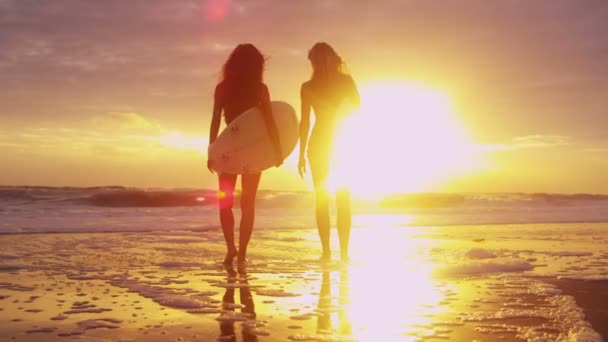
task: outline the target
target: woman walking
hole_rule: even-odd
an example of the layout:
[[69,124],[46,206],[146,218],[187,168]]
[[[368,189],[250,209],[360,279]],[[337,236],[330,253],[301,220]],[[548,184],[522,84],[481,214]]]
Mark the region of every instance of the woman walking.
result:
[[[311,78],[301,86],[301,94],[300,152],[299,165],[299,172],[302,177],[306,170],[306,156],[310,166],[315,192],[316,220],[322,247],[321,261],[331,260],[330,237],[329,192],[326,184],[330,171],[330,164],[332,148],[338,122],[338,109],[345,100],[358,107],[360,102],[360,96],[352,77],[342,72],[342,59],[329,44],[321,42],[314,45],[308,55],[313,70]],[[337,224],[342,260],[348,260],[348,251],[351,222],[350,195],[347,189],[338,189],[336,199],[338,214]],[[315,124],[309,137],[311,108],[315,114]]]
[[[209,146],[213,143],[218,135],[222,114],[227,125],[245,111],[256,106],[260,107],[267,125],[270,137],[275,147],[277,166],[282,163],[281,150],[276,126],[273,119],[269,92],[267,87],[263,82],[263,74],[265,59],[259,50],[252,44],[240,44],[232,52],[223,67],[222,80],[216,87],[214,97],[213,113],[209,137]],[[234,233],[234,216],[233,211],[234,193],[238,174],[219,173],[219,204],[220,220],[227,248],[224,263],[230,264],[236,256],[240,266],[246,263],[247,248],[251,237],[254,223],[256,194],[262,173],[242,174],[241,179],[242,190],[240,202],[241,206],[241,218],[239,230],[239,248],[236,247]],[[208,161],[209,171],[214,172],[212,163]]]

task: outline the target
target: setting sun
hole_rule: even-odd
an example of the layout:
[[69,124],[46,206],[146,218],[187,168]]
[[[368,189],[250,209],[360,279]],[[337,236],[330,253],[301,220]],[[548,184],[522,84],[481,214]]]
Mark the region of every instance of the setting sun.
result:
[[364,195],[428,190],[451,177],[478,169],[480,164],[476,149],[452,105],[449,96],[441,91],[424,85],[394,81],[386,82],[366,83],[361,89],[361,108],[344,119],[339,130],[334,151],[335,167],[330,184],[334,187],[348,186],[355,194]]

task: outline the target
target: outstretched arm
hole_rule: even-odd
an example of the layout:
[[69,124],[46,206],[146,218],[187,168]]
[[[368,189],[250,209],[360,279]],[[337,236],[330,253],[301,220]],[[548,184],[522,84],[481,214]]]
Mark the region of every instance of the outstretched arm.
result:
[[306,158],[305,160],[308,137],[310,128],[310,110],[311,106],[304,84],[301,88],[300,96],[301,98],[301,118],[299,130],[300,130],[300,152],[299,163],[298,167],[300,176],[303,177],[306,170]]
[[[221,122],[221,115],[223,107],[222,99],[223,97],[220,90],[220,86],[218,85],[215,90],[214,97],[213,111],[209,135],[209,147],[214,142],[218,135],[219,130]],[[208,169],[212,172],[214,172],[213,167],[208,159],[207,165]]]
[[269,91],[265,84],[264,86],[263,84],[261,102],[261,107],[267,130],[269,134],[272,143],[275,149],[276,165],[277,167],[281,165],[283,161],[282,150],[279,137],[277,128],[276,123],[272,114],[272,110]]

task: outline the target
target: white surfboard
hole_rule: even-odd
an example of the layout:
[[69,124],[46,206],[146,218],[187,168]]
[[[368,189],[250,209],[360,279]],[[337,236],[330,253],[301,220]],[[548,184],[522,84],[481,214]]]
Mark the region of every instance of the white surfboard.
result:
[[[221,173],[244,174],[260,172],[275,165],[276,161],[275,153],[261,111],[257,106],[246,111],[231,122],[220,134],[208,150],[209,158],[215,170]],[[277,128],[282,151],[283,160],[291,154],[299,138],[298,120],[294,108],[287,103],[278,101],[271,102],[272,112]]]

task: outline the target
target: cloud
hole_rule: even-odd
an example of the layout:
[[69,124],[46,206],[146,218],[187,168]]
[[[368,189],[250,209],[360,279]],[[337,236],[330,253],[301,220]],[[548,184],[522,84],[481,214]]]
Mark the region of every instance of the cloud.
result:
[[517,148],[539,148],[552,147],[563,146],[571,144],[571,138],[567,136],[557,135],[547,135],[535,134],[537,135],[532,135],[517,137],[513,139],[512,147],[513,145]]
[[[602,99],[589,96],[607,89],[608,45],[604,32],[608,31],[608,6],[603,0],[579,1],[561,0],[533,2],[473,0],[469,1],[385,0],[374,2],[373,6],[362,0],[319,0],[301,1],[259,0],[158,0],[136,1],[113,0],[95,1],[67,0],[40,1],[32,0],[0,0],[0,100],[4,111],[35,122],[59,112],[70,120],[87,114],[73,108],[94,105],[109,108],[131,108],[139,113],[153,111],[158,116],[194,122],[209,112],[199,110],[208,105],[220,69],[228,53],[238,42],[251,41],[270,57],[267,78],[274,98],[296,99],[300,82],[310,74],[305,52],[317,40],[326,40],[335,45],[348,61],[351,69],[360,79],[379,77],[410,78],[456,84],[464,94],[472,94],[461,101],[474,103],[471,107],[493,109],[506,102],[514,105],[508,108],[513,121],[534,131],[541,131],[549,118],[577,121],[563,131],[574,135],[571,128],[578,125],[596,133],[606,126],[592,122],[605,122]],[[227,3],[229,11],[219,10],[221,20],[212,22],[205,17],[205,6],[222,9]],[[592,106],[566,118],[563,102],[574,96],[572,107]],[[531,103],[540,110],[530,119]]]
[[24,145],[20,143],[16,143],[11,141],[6,141],[0,140],[0,147],[2,148],[11,149],[15,149],[24,147]]
[[114,157],[129,156],[133,156],[137,155],[137,149],[129,148],[121,146],[118,146],[110,144],[92,144],[88,146],[88,147],[92,155],[99,156]]
[[177,131],[170,131],[156,138],[151,139],[157,141],[160,145],[165,147],[177,150],[188,151],[196,151],[204,155],[207,151],[208,143],[208,138],[202,137],[203,136],[189,134]]
[[139,159],[169,153],[173,154],[177,152],[202,154],[206,151],[208,138],[180,130],[170,129],[158,121],[146,117],[139,113],[124,111],[112,111],[97,116],[90,120],[82,119],[73,123],[68,127],[53,125],[26,127],[12,130],[0,129],[0,149],[16,154],[39,154],[58,155],[62,154],[95,157],[127,157],[136,155]]
[[499,144],[489,144],[483,145],[482,149],[488,151],[508,151],[528,149],[551,148],[571,145],[573,140],[572,137],[560,135],[551,135],[536,134],[524,136],[514,137],[509,143]]
[[234,44],[230,44],[215,42],[217,43],[213,43],[210,48],[212,51],[223,52],[228,52],[234,49],[235,45]]
[[109,112],[104,116],[97,118],[97,122],[102,123],[108,123],[112,125],[116,125],[122,129],[132,129],[155,130],[160,130],[160,124],[152,120],[147,119],[140,114],[132,112]]

